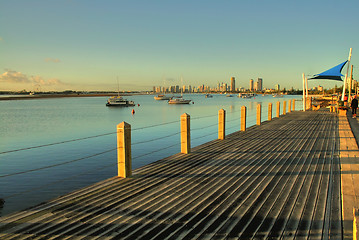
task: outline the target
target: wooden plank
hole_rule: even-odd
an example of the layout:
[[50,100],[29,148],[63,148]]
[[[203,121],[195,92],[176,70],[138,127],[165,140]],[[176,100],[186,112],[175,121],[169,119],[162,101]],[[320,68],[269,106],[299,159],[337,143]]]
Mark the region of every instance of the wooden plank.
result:
[[[337,223],[341,221],[340,210],[340,182],[330,174],[339,170],[339,161],[334,157],[339,155],[339,144],[334,144],[338,138],[338,118],[332,113],[321,111],[291,112],[272,121],[266,121],[257,126],[227,135],[224,140],[215,140],[191,149],[191,154],[177,154],[135,170],[132,178],[124,179],[115,177],[64,196],[32,209],[0,218],[0,238],[13,239],[39,238],[104,239],[116,238],[127,239],[165,239],[254,238],[297,238],[305,236],[319,238],[319,236],[341,236],[341,230]],[[356,167],[342,165],[348,171],[357,171]],[[329,198],[332,211],[327,210]],[[331,185],[329,179],[334,179]]]

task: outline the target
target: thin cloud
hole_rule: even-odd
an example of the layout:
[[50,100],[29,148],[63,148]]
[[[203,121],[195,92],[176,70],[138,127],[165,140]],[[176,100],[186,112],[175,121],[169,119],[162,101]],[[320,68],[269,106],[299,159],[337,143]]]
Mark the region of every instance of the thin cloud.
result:
[[60,81],[61,80],[55,78],[51,79],[45,80],[40,76],[32,76],[31,79],[32,82],[36,84],[38,84],[44,86],[51,86],[60,85],[64,85],[64,83]]
[[6,72],[1,75],[0,76],[0,82],[17,83],[29,83],[31,82],[28,77],[24,74],[23,73],[10,70],[6,70]]
[[0,37],[0,41],[4,40],[2,39],[4,38]]
[[31,83],[39,85],[48,86],[54,86],[67,85],[58,79],[54,78],[46,80],[40,76],[31,76],[29,77],[23,73],[11,70],[5,70],[7,71],[0,75],[0,82],[13,83],[23,84],[24,83]]
[[60,60],[56,58],[56,59],[51,58],[47,58],[46,57],[45,62],[49,62],[58,63],[60,62]]

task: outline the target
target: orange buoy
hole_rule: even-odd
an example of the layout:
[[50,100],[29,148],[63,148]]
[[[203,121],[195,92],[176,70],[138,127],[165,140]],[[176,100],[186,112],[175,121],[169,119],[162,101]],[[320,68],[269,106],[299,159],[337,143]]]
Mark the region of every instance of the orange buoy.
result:
[[132,114],[136,113],[135,112],[134,108],[133,110],[132,108]]

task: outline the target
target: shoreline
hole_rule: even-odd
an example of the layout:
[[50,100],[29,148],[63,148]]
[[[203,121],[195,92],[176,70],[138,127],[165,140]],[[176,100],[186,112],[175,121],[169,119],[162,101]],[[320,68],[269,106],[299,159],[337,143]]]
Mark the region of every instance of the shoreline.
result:
[[[15,100],[28,100],[52,98],[56,98],[75,97],[99,97],[114,96],[118,94],[116,93],[99,93],[97,94],[48,94],[28,95],[21,95],[5,96],[5,97],[0,95],[0,101]],[[141,95],[145,95],[143,94],[136,94],[130,93],[132,94],[123,93],[125,94],[121,94],[121,96]]]
[[[79,93],[76,93],[72,94],[45,94],[25,95],[20,95],[4,96],[0,95],[0,101],[17,100],[30,100],[39,99],[56,98],[77,97],[106,97],[117,96],[117,93],[83,93],[77,94]],[[121,93],[120,96],[124,96],[143,95],[156,95],[156,93]],[[320,97],[322,97],[322,95],[310,95],[310,96],[315,98]],[[204,93],[198,93],[201,94],[206,94]],[[265,94],[268,95],[272,95],[270,94]],[[216,93],[211,93],[214,94]]]

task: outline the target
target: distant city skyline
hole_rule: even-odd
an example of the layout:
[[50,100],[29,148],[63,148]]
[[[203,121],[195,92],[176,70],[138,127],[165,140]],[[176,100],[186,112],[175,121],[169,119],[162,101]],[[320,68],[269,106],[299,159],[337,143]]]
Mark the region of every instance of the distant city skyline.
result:
[[[214,86],[225,81],[230,86],[229,78],[234,77],[236,88],[243,87],[247,89],[250,79],[264,78],[263,88],[273,88],[277,83],[284,88],[302,89],[302,73],[311,76],[326,70],[348,59],[349,48],[353,48],[352,63],[354,67],[354,77],[358,70],[359,32],[351,30],[357,29],[359,1],[350,0],[342,4],[332,0],[322,1],[289,1],[283,0],[269,1],[231,1],[221,2],[209,0],[171,2],[165,1],[90,1],[78,0],[74,1],[20,0],[15,1],[3,0],[0,4],[0,20],[1,24],[0,41],[0,90],[57,91],[69,90],[88,91],[96,90],[117,91],[118,83],[121,91],[141,90],[151,90],[153,86],[189,85],[194,86]],[[318,80],[309,81],[309,87],[321,85],[325,88],[343,85],[341,82]],[[346,65],[342,72],[346,73]]]
[[[226,82],[218,83],[217,86],[210,86],[203,84],[199,86],[186,85],[158,86],[153,86],[152,91],[156,93],[179,93],[181,88],[183,92],[191,92],[189,93],[196,92],[240,92],[247,91],[258,92],[267,91],[272,92],[281,90],[279,84],[277,84],[271,88],[263,88],[263,78],[257,78],[256,82],[252,79],[250,79],[249,84],[249,88],[241,86],[237,87],[236,88],[235,77],[231,77],[229,82],[227,84]],[[289,89],[299,90],[292,87]],[[318,87],[313,87],[316,88]]]

